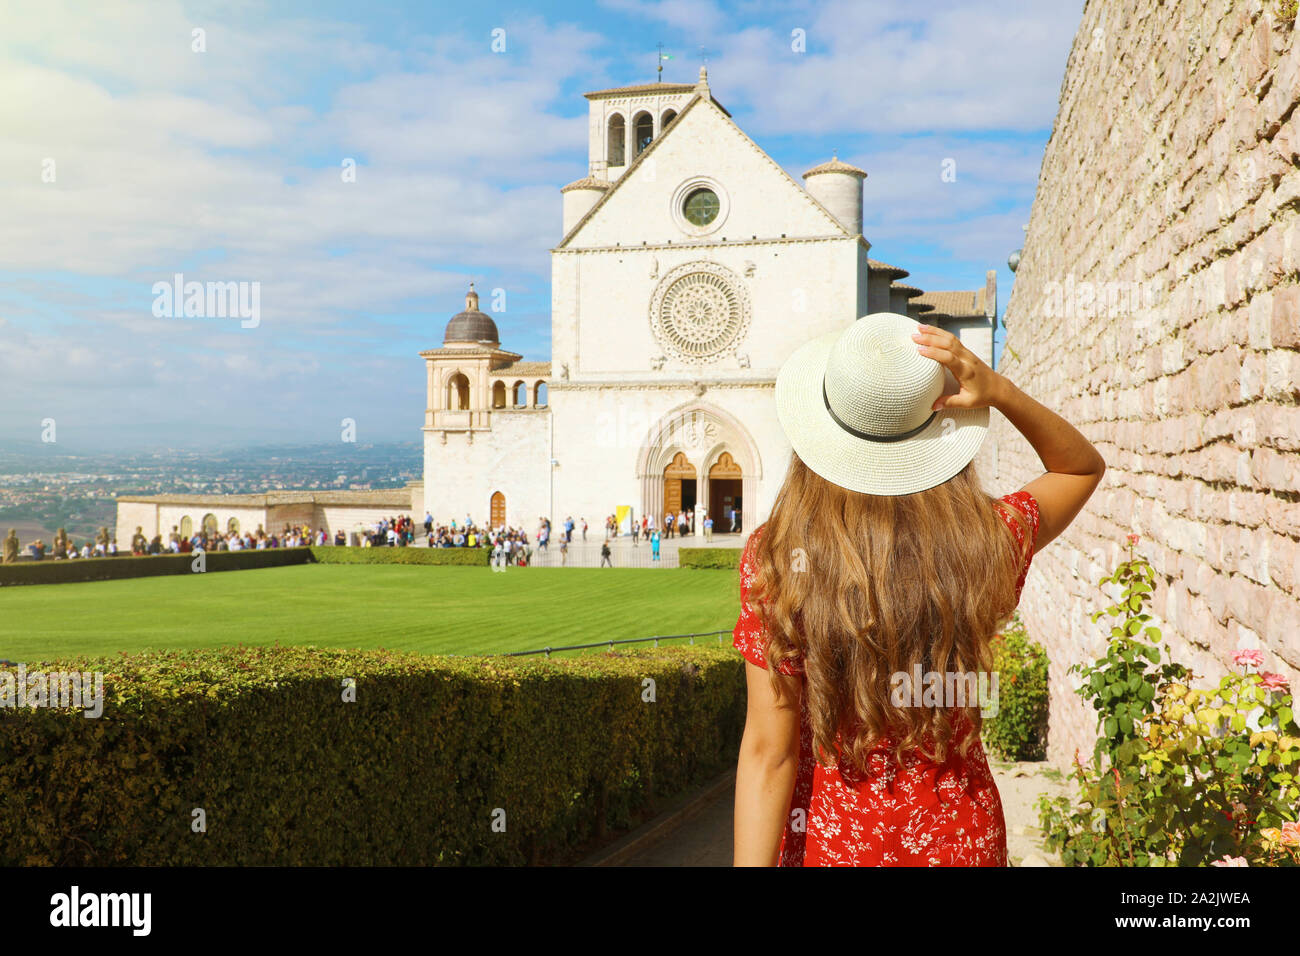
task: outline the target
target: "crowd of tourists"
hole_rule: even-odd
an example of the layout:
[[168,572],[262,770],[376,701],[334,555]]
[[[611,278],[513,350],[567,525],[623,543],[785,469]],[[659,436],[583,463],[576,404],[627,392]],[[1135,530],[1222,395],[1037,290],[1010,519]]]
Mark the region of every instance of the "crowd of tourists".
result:
[[[492,527],[477,524],[469,514],[461,521],[438,522],[427,512],[422,527],[409,516],[401,515],[381,519],[350,534],[339,528],[331,534],[326,528],[285,524],[279,531],[267,531],[260,524],[255,531],[202,529],[187,536],[175,525],[165,537],[160,532],[149,539],[138,526],[127,548],[120,548],[115,535],[104,527],[91,539],[76,543],[61,528],[52,545],[38,539],[22,547],[13,528],[4,539],[3,561],[16,561],[23,552],[33,560],[153,555],[316,546],[404,547],[416,545],[419,538],[426,547],[449,548],[488,548],[493,550],[493,563],[520,565],[529,563],[534,547],[546,552],[556,544],[563,564],[575,536],[587,542],[590,528],[587,519],[567,516],[554,535],[550,518],[539,517],[536,532],[506,525]],[[697,523],[694,511],[684,510],[677,513],[669,512],[659,518],[650,514],[621,524],[613,513],[604,520],[604,543],[629,534],[635,546],[644,540],[657,552],[660,539],[696,535],[698,522],[705,541],[711,540],[715,521],[705,512]],[[724,530],[738,530],[739,511],[729,514]]]

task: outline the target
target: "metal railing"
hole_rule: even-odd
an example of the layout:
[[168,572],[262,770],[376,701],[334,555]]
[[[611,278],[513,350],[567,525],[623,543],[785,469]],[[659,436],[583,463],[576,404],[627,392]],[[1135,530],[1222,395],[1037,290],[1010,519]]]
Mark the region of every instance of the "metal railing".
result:
[[[580,546],[576,543],[571,545],[567,557],[560,554],[558,543],[553,543],[546,549],[533,547],[529,555],[529,564],[534,567],[600,568],[603,564],[598,540]],[[679,567],[677,549],[663,549],[658,560],[653,557],[651,546],[646,542],[632,548],[621,542],[610,555],[610,565],[615,568],[666,568],[675,569]]]
[[585,644],[550,647],[534,650],[507,653],[500,656],[526,656],[546,653],[548,657],[554,652],[589,649],[605,647],[612,648],[617,645],[651,642],[657,647],[662,640],[688,639],[693,646],[696,637],[717,637],[719,643],[723,643],[723,636],[732,634],[732,630],[719,630],[719,631],[674,635],[663,635],[640,638],[612,640]]

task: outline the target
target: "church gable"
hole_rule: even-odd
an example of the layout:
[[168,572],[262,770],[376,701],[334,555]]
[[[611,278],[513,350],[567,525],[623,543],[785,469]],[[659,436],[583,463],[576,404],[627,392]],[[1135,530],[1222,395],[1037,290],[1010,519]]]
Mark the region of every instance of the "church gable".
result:
[[559,246],[564,249],[717,241],[721,240],[849,236],[842,226],[710,100],[699,97],[690,103],[663,134],[655,140]]

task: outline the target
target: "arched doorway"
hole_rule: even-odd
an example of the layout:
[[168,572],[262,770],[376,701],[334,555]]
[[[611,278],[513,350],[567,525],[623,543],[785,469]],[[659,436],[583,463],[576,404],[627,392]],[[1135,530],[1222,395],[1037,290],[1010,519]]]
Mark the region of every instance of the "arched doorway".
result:
[[[740,465],[735,462],[730,452],[724,451],[708,471],[709,501],[709,512],[714,522],[715,529],[721,533],[730,532],[734,528],[738,531],[742,529],[743,509],[743,473]],[[732,517],[734,511],[741,514],[733,523]]]
[[187,515],[182,517],[179,527],[179,533],[182,538],[191,538],[193,531],[193,522],[191,517]]
[[[683,500],[678,507],[707,506],[718,534],[730,531],[731,521],[723,517],[726,507],[736,508],[738,498],[751,505],[746,526],[758,526],[763,515],[756,509],[761,498],[760,485],[763,475],[763,464],[756,445],[745,426],[729,412],[709,403],[692,401],[675,408],[656,421],[649,430],[638,454],[637,475],[641,485],[640,504],[644,514],[657,514],[667,502],[670,478],[682,479],[687,494],[693,489],[684,482],[694,478],[694,498]],[[674,474],[674,463],[698,469],[684,474]],[[720,483],[715,493],[713,477]]]
[[504,527],[506,523],[506,506],[505,497],[502,492],[498,491],[491,496],[490,503],[490,518],[489,527],[493,529]]
[[696,504],[697,488],[697,474],[695,466],[689,462],[684,452],[679,451],[664,469],[664,483],[663,514],[679,514],[684,510],[692,512]]

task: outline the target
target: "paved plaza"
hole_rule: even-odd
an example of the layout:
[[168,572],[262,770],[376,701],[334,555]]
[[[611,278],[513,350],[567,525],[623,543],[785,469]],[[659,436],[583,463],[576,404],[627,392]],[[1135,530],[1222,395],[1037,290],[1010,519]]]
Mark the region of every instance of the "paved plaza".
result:
[[[614,568],[641,567],[679,568],[679,549],[711,547],[742,549],[748,537],[748,534],[721,534],[714,532],[711,541],[706,541],[702,534],[660,539],[660,560],[654,561],[650,543],[643,538],[634,543],[631,535],[624,535],[610,540],[611,562]],[[559,533],[555,533],[547,548],[542,549],[533,544],[532,565],[539,567],[600,567],[603,532],[590,528],[585,543],[579,530],[575,531],[566,556],[561,554]]]

